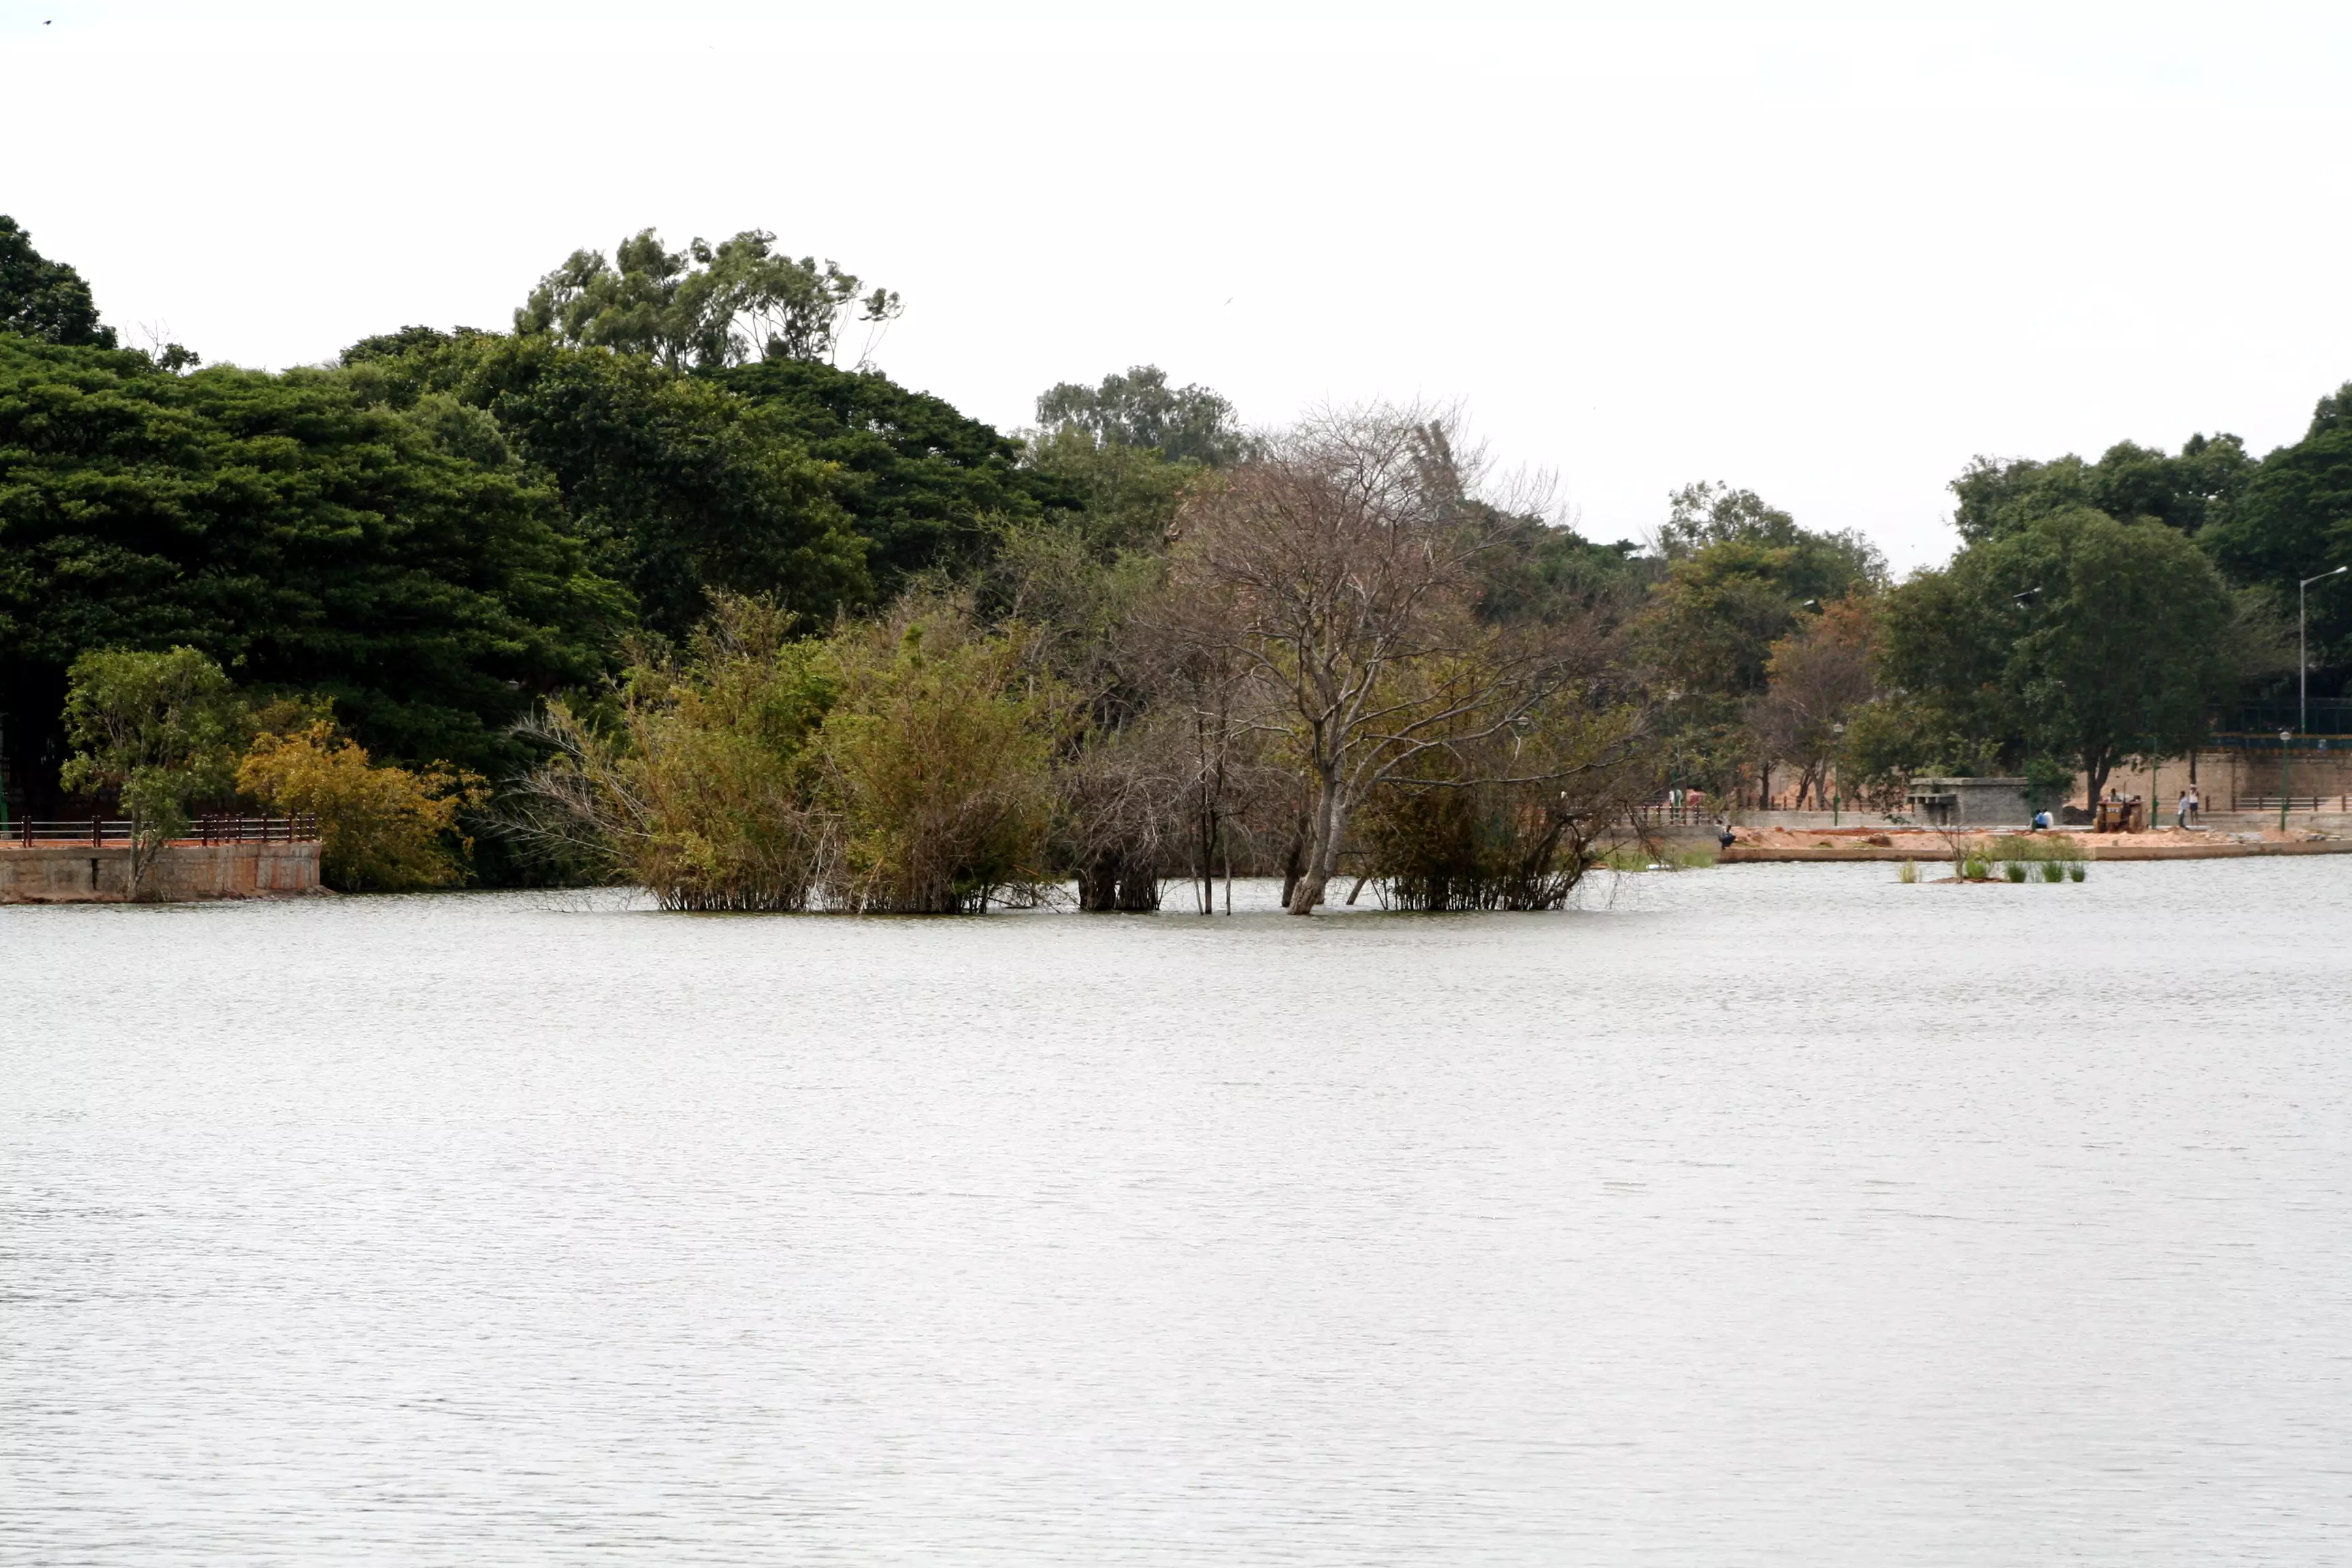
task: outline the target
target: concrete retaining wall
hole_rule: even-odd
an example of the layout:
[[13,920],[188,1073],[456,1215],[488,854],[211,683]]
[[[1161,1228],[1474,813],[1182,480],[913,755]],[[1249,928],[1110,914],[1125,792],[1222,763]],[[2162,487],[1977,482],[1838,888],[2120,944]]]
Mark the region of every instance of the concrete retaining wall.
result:
[[[165,848],[150,876],[148,897],[162,901],[263,897],[309,893],[320,890],[320,846],[314,842],[213,845],[175,844]],[[31,847],[0,846],[0,902],[121,902],[130,898],[130,848],[120,844],[99,847],[51,845]]]
[[[2117,844],[2088,833],[2072,836],[2085,861],[2164,860],[2321,855],[2352,855],[2352,839],[2246,842],[2215,837],[2179,844]],[[1833,846],[1738,844],[1719,853],[1719,864],[1811,862],[1896,862],[1910,860],[1927,866],[1951,861],[1952,851],[1941,838],[1927,835],[1888,836],[1895,841],[1885,847],[1856,841]],[[1989,847],[1990,839],[1979,839],[1979,847]]]

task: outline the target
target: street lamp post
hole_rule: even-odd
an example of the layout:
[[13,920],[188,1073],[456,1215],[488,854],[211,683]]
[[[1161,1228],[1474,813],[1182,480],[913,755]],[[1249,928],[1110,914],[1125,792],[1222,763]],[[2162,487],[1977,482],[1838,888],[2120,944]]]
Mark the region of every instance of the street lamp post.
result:
[[2340,566],[2330,571],[2301,581],[2298,589],[2298,627],[2299,699],[2298,732],[2307,732],[2307,639],[2305,609],[2308,585],[2343,574],[2352,567]]
[[2290,731],[2282,731],[2280,734],[2281,749],[2281,803],[2279,830],[2283,834],[2287,830],[2289,808],[2291,805],[2291,749],[2294,737]]

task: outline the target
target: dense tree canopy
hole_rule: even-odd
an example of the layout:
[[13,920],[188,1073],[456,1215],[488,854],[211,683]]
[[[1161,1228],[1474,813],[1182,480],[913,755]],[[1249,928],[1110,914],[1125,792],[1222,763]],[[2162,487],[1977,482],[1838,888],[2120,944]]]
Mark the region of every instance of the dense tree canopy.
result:
[[773,233],[751,229],[714,245],[698,237],[682,251],[669,251],[650,228],[621,241],[611,262],[602,253],[580,249],[543,279],[514,317],[518,336],[551,336],[570,347],[598,347],[652,357],[671,369],[712,369],[763,358],[832,359],[845,311],[856,303],[858,321],[879,325],[901,313],[898,294],[878,288],[860,298],[861,280],[831,262],[775,253]]
[[[1318,798],[1326,824],[1293,846],[1294,870],[1325,878],[1356,851],[1342,821],[1360,806],[1438,908],[1467,885],[1427,858],[1467,833],[1494,848],[1559,805],[1514,795],[1604,752],[1620,784],[1666,757],[1675,782],[1765,796],[1775,769],[1793,769],[1816,800],[1836,773],[1898,790],[1903,769],[2078,765],[2099,782],[2119,760],[2191,745],[2224,702],[2266,671],[2262,604],[2292,605],[2296,583],[2352,561],[2352,384],[2320,403],[2305,438],[2258,461],[2231,435],[2042,460],[1978,460],[1952,484],[1963,548],[1950,564],[1890,589],[1885,560],[1862,533],[1814,531],[1752,491],[1714,482],[1676,490],[1652,547],[1596,543],[1467,479],[1442,414],[1408,428],[1391,412],[1353,416],[1394,479],[1422,565],[1447,564],[1391,628],[1449,657],[1382,656],[1363,692],[1398,713],[1475,677],[1517,695],[1464,707],[1410,742],[1432,767],[1359,779],[1328,754],[1320,784],[1300,784],[1297,737],[1244,707],[1246,673],[1270,656],[1227,623],[1250,603],[1279,603],[1297,583],[1198,574],[1215,548],[1290,507],[1387,518],[1336,480],[1341,424],[1253,435],[1223,396],[1147,364],[1040,395],[1037,429],[1007,434],[835,353],[845,322],[887,323],[898,299],[753,230],[672,251],[649,229],[546,274],[505,332],[412,327],[354,343],[336,365],[268,374],[199,364],[187,350],[118,351],[82,279],[0,217],[0,718],[14,789],[55,798],[68,670],[93,653],[186,650],[251,695],[296,697],[360,742],[335,765],[356,780],[384,762],[450,764],[510,781],[556,742],[514,728],[556,697],[595,746],[637,700],[611,681],[634,658],[641,675],[709,636],[713,613],[756,618],[797,647],[866,647],[875,667],[922,671],[930,654],[872,639],[956,626],[1013,696],[1035,676],[1062,695],[1030,772],[1055,779],[1066,850],[1118,907],[1149,907],[1174,822],[1201,877],[1236,821],[1274,855]],[[2312,590],[2315,692],[2334,690],[2352,653],[2352,577]],[[1343,599],[1399,537],[1368,523],[1313,561]],[[1546,649],[1545,679],[1523,690],[1498,674],[1528,649]],[[1499,784],[1504,755],[1549,767]],[[907,758],[924,753],[929,718],[907,727]]]
[[114,329],[101,324],[90,289],[72,266],[46,258],[33,247],[30,235],[11,217],[0,214],[0,330],[60,345],[112,348],[118,343]]
[[965,570],[985,558],[991,541],[1004,524],[1040,520],[1049,510],[1078,510],[1085,499],[1053,475],[1022,466],[1020,445],[935,396],[904,388],[877,372],[843,370],[820,362],[771,357],[715,377],[719,385],[773,416],[817,458],[835,467],[835,497],[866,543],[876,588],[886,595],[919,573]]
[[[2318,403],[2305,439],[2272,453],[2247,482],[2230,516],[2200,539],[2232,581],[2270,590],[2284,612],[2294,614],[2300,583],[2352,563],[2352,383]],[[2341,689],[2346,666],[2352,666],[2352,593],[2341,576],[2312,584],[2307,593],[2315,690],[2328,693]]]
[[2125,441],[2108,449],[2095,465],[2071,454],[2049,461],[1978,459],[1950,486],[1959,501],[1954,521],[1966,543],[1985,540],[2050,516],[2088,507],[2123,522],[2145,516],[2192,535],[2227,518],[2259,467],[2235,435],[2193,436],[2175,456]]
[[1164,371],[1149,364],[1105,376],[1097,387],[1062,382],[1041,395],[1035,406],[1040,426],[1048,431],[1075,426],[1104,445],[1155,448],[1167,457],[1216,466],[1235,461],[1249,449],[1249,440],[1237,426],[1232,404],[1213,390],[1196,384],[1171,389]]
[[1887,674],[1901,689],[1924,700],[1941,719],[1936,732],[1975,742],[1980,761],[2021,769],[2031,756],[2054,756],[2086,774],[2095,795],[2117,763],[2130,758],[2179,754],[2203,738],[2209,705],[2230,695],[2245,671],[2232,631],[2239,609],[2212,563],[2182,532],[2152,520],[2124,523],[2093,508],[2077,508],[2020,525],[1964,549],[1947,570],[1922,574],[1890,594],[1884,619]]
[[818,618],[870,597],[865,546],[840,501],[837,468],[813,455],[787,416],[707,382],[669,372],[649,359],[562,347],[536,339],[478,340],[459,395],[487,408],[523,459],[551,475],[596,565],[635,593],[646,626],[677,638],[707,614],[712,591],[770,595],[789,608]]
[[174,378],[135,353],[53,346],[0,333],[0,696],[17,777],[40,777],[58,761],[56,726],[68,668],[88,649],[195,647],[247,683],[329,695],[357,734],[395,754],[496,769],[512,755],[504,728],[544,692],[596,678],[629,611],[626,594],[590,570],[552,488],[516,464],[487,461],[434,410],[369,406],[341,373],[308,371],[275,375],[220,367]]
[[1720,791],[1759,762],[1767,770],[1776,758],[1758,755],[1748,710],[1765,691],[1774,648],[1833,601],[1874,591],[1885,583],[1885,560],[1860,534],[1810,531],[1749,491],[1701,483],[1675,493],[1660,542],[1665,568],[1643,613],[1638,631],[1659,689],[1679,779]]

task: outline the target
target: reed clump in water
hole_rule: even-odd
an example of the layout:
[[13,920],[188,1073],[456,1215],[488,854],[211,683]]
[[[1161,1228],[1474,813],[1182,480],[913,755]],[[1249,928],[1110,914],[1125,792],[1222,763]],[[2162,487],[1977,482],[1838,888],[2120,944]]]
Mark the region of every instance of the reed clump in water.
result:
[[1993,841],[1989,853],[2000,861],[2009,882],[2022,883],[2037,876],[2043,883],[2053,884],[2067,880],[2083,881],[2084,851],[2077,838],[2063,834],[2038,835],[2003,835]]

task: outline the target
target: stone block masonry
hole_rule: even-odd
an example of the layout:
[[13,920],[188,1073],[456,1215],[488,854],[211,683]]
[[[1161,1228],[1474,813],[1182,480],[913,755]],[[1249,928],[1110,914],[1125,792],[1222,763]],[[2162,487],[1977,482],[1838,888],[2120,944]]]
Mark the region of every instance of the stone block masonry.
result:
[[[296,895],[320,892],[319,843],[281,841],[205,845],[177,842],[164,849],[150,876],[148,897],[161,902]],[[130,900],[130,848],[119,843],[100,846],[45,844],[30,847],[0,843],[0,903],[126,902]]]

